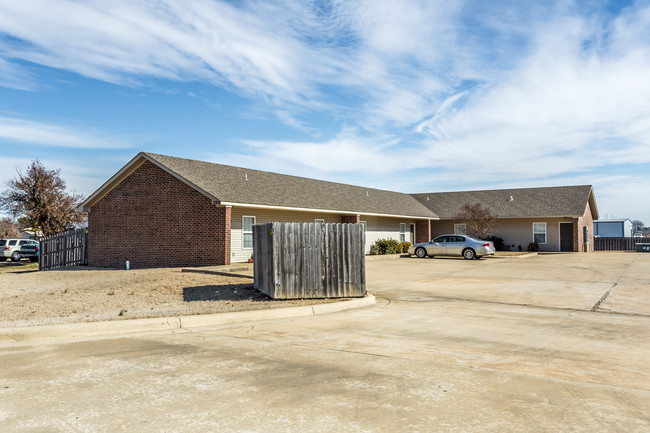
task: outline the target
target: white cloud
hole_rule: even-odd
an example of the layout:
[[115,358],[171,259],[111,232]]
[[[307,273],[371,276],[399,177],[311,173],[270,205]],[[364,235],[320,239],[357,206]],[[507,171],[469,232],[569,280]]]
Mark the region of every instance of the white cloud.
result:
[[1,58],[0,59],[0,86],[21,90],[32,90],[35,86],[32,76],[26,71]]
[[118,149],[131,147],[131,144],[122,138],[109,136],[96,132],[75,129],[68,127],[12,118],[0,117],[0,141],[26,143],[44,146],[49,146],[84,149]]
[[[370,0],[305,3],[246,0],[235,4],[203,0],[188,2],[64,1],[27,0],[0,5],[0,30],[21,42],[0,38],[0,72],[9,71],[1,85],[30,88],[29,82],[19,80],[24,60],[120,84],[134,85],[158,78],[179,81],[203,81],[245,95],[276,112],[279,120],[303,132],[308,138],[295,142],[279,139],[251,142],[225,159],[220,149],[219,162],[408,191],[489,186],[536,186],[558,181],[598,184],[600,174],[614,167],[636,167],[650,162],[650,19],[647,2],[634,3],[614,16],[599,3],[563,1],[553,3],[408,1]],[[96,135],[50,125],[23,124],[0,119],[0,137],[60,146],[111,147],[113,143]],[[326,127],[309,117],[314,114],[330,123]],[[609,181],[618,186],[624,179],[609,176]],[[634,182],[648,185],[648,179],[640,175]]]

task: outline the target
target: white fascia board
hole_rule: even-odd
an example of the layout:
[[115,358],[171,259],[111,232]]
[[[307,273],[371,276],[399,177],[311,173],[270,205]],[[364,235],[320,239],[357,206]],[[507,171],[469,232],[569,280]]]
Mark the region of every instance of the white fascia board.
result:
[[109,192],[115,186],[120,182],[116,182],[124,173],[128,172],[133,168],[137,168],[143,161],[139,160],[144,157],[143,152],[140,152],[115,174],[110,178],[88,197],[77,207],[77,211],[82,212],[86,212],[90,211],[89,204],[93,202],[97,198],[105,193]]
[[[536,215],[538,216],[517,216],[505,217],[497,216],[496,219],[535,219],[556,218],[579,218],[583,215],[546,215],[542,216]],[[458,220],[458,218],[452,217],[446,217],[438,219],[442,220],[450,221],[454,220]]]
[[150,162],[202,194],[209,198],[214,202],[218,202],[219,200],[204,190],[176,173],[149,156],[145,152],[140,152],[114,175],[77,207],[77,211],[82,212],[90,212],[90,205],[117,186],[129,174],[139,167],[145,160]]
[[215,204],[223,206],[232,206],[252,208],[270,209],[291,211],[308,212],[351,215],[361,215],[382,217],[403,218],[422,220],[434,220],[439,218],[433,217],[412,216],[406,215],[400,215],[376,213],[372,213],[352,211],[345,211],[321,209],[293,207],[283,206],[264,205],[240,203],[228,202],[212,202]]

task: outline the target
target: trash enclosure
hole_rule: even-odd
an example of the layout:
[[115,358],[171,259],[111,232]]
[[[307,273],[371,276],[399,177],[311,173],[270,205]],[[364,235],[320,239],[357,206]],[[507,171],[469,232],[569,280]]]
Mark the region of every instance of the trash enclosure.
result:
[[365,239],[364,224],[275,223],[253,225],[254,288],[275,299],[362,297],[366,292],[364,245]]

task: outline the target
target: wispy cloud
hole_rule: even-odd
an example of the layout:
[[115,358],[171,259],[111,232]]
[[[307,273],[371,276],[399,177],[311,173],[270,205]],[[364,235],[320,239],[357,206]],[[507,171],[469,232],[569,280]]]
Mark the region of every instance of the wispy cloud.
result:
[[[616,4],[559,0],[553,2],[374,0],[309,2],[248,0],[232,3],[204,0],[181,3],[169,0],[135,2],[122,0],[108,2],[27,0],[0,4],[0,72],[7,71],[0,85],[29,89],[38,77],[29,67],[30,62],[117,84],[139,86],[158,80],[207,83],[246,96],[275,114],[278,120],[302,132],[307,139],[246,142],[234,152],[221,152],[218,161],[277,171],[411,191],[478,186],[528,186],[595,178],[612,167],[636,167],[650,162],[650,44],[650,4],[641,0],[615,10]],[[20,136],[52,145],[114,146],[96,135],[50,125],[28,125],[0,119],[0,136],[18,141]]]
[[68,127],[13,118],[0,117],[0,141],[12,143],[28,143],[43,146],[49,146],[84,149],[120,149],[132,147],[131,143],[119,137],[112,137],[107,134],[85,130],[76,129]]

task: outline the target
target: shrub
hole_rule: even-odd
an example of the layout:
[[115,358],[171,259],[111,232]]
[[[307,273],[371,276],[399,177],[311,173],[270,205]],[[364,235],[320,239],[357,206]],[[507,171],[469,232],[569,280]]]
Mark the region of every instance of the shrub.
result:
[[379,251],[379,249],[376,243],[372,245],[369,252],[370,255],[376,255],[380,254]]
[[407,253],[409,248],[411,245],[411,243],[407,241],[406,241],[398,244],[398,253]]
[[371,255],[374,248],[378,252],[375,254],[394,254],[398,253],[398,248],[399,244],[396,240],[392,239],[378,239],[371,247]]
[[539,251],[539,247],[538,243],[534,242],[531,242],[528,246],[527,250],[531,252],[535,252]]
[[510,249],[509,245],[505,244],[504,240],[502,238],[492,235],[485,238],[488,240],[492,242],[496,251],[509,251]]

